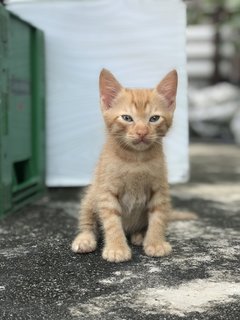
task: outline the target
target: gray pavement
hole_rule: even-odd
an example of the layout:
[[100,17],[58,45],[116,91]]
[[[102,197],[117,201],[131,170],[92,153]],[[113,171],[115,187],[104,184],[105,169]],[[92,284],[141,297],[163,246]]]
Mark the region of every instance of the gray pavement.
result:
[[178,208],[191,209],[199,214],[199,220],[186,222],[180,221],[171,223],[168,230],[168,237],[173,247],[172,256],[161,258],[152,258],[145,256],[141,248],[133,247],[133,260],[127,263],[113,264],[103,261],[101,257],[102,241],[94,254],[76,255],[70,251],[70,243],[76,231],[76,218],[81,190],[75,189],[54,189],[49,192],[49,196],[0,221],[1,244],[0,249],[0,319],[6,320],[13,319],[44,319],[48,320],[93,319],[148,319],[227,319],[235,320],[240,319],[240,279],[239,272],[240,262],[239,258],[240,246],[239,236],[240,226],[240,149],[230,145],[209,145],[193,144],[190,149],[192,173],[190,183],[174,186],[171,189],[174,205]]

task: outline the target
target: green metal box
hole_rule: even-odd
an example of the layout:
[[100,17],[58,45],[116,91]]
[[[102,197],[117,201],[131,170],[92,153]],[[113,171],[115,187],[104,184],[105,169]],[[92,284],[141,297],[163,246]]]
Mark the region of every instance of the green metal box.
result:
[[42,32],[36,28],[8,11],[0,4],[0,217],[9,212],[18,208],[44,192],[45,161],[44,147],[45,124],[45,117],[44,113],[45,109],[44,62],[44,37]]

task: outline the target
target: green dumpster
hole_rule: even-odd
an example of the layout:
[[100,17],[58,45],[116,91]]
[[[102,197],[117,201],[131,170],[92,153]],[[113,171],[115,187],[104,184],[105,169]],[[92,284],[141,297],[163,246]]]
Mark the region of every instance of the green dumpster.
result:
[[33,26],[8,11],[0,4],[0,217],[9,212],[15,210],[39,196],[44,192],[45,168],[45,102],[44,69],[44,37],[42,32]]

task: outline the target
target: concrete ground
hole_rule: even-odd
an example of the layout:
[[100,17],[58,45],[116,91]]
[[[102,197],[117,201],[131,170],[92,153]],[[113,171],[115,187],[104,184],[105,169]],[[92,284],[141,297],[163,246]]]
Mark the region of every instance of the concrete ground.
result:
[[240,318],[240,277],[239,242],[240,219],[240,149],[230,145],[209,145],[193,144],[190,149],[192,176],[190,183],[172,187],[173,204],[177,207],[193,210],[199,214],[199,221],[173,222],[168,229],[168,238],[174,248],[171,256],[162,258],[151,258],[144,255],[141,248],[133,247],[133,260],[127,263],[113,264],[103,261],[101,257],[101,244],[95,253],[83,255],[74,254],[70,250],[70,244],[76,231],[76,215],[79,204],[79,190],[51,190],[48,197],[4,219],[0,226],[1,241],[0,254],[0,319],[4,320],[15,319],[67,320],[74,319],[113,319],[117,320],[132,319],[154,320],[161,319],[213,319],[236,320]]

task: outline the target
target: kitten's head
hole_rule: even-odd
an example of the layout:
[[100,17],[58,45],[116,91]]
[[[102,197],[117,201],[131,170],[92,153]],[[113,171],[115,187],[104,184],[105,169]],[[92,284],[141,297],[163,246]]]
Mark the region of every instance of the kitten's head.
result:
[[103,69],[100,74],[99,85],[100,83],[100,91],[101,107],[104,118],[109,134],[123,147],[141,151],[146,150],[156,143],[160,143],[162,138],[167,132],[172,123],[173,115],[175,109],[177,86],[177,72],[174,70],[167,74],[161,82],[153,89],[132,89],[124,88],[108,70]]

